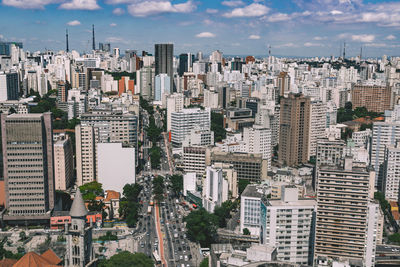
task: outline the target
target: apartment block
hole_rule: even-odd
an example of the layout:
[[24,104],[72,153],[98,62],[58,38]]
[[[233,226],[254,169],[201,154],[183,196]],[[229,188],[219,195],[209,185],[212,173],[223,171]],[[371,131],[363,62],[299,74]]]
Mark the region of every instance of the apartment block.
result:
[[99,127],[88,126],[78,125],[75,128],[76,152],[76,165],[77,177],[76,184],[79,186],[97,180],[96,150],[97,143],[99,143]]
[[54,142],[54,159],[55,181],[55,190],[65,190],[71,186],[73,182],[74,178],[74,163],[72,143],[68,135],[63,135],[65,136],[61,137]]

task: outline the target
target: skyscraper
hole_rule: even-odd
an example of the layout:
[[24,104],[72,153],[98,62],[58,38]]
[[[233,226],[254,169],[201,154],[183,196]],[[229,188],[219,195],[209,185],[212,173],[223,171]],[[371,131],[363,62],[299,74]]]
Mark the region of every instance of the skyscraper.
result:
[[6,205],[7,212],[3,219],[10,221],[23,220],[42,220],[49,219],[49,211],[54,208],[55,196],[54,181],[52,124],[51,113],[35,114],[15,114],[9,115],[2,113],[1,117],[2,149],[5,181]]
[[19,84],[18,73],[13,71],[9,71],[11,72],[0,72],[0,101],[13,100],[18,100],[19,96]]
[[315,248],[315,261],[319,262],[337,258],[358,261],[359,266],[374,266],[375,252],[376,243],[379,238],[378,229],[378,222],[380,219],[378,203],[373,202],[375,172],[365,167],[353,164],[352,157],[346,157],[344,165],[332,167],[324,166],[319,169],[317,179],[317,210]]
[[[170,88],[173,89],[173,44],[155,44],[155,75],[157,75],[161,73],[167,73],[170,78]],[[174,91],[176,90],[171,90]]]
[[279,151],[278,155],[279,155],[278,159],[280,162],[289,166],[295,165],[303,163],[307,163],[309,150],[310,113],[310,99],[300,94],[296,94],[290,93],[287,98],[281,99],[280,122]]
[[92,25],[92,49],[95,50],[96,50],[95,41],[95,34],[94,25]]
[[188,54],[180,54],[179,57],[179,65],[178,72],[179,76],[183,76],[184,73],[189,71],[194,61],[194,55],[190,53],[186,53]]

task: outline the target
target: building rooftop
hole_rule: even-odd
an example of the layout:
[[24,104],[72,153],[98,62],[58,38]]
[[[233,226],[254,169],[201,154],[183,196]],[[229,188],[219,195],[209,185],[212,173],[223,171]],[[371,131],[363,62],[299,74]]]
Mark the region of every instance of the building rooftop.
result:
[[282,200],[268,200],[269,206],[281,206],[285,207],[294,206],[316,206],[317,204],[316,200],[312,199],[304,198],[296,201],[288,201],[286,202]]
[[264,195],[263,193],[263,189],[267,189],[267,187],[257,184],[249,184],[242,193],[241,195],[245,197],[249,197],[260,198]]
[[85,217],[88,213],[88,212],[85,205],[83,200],[82,195],[79,188],[78,189],[75,195],[70,211],[70,216],[73,217]]

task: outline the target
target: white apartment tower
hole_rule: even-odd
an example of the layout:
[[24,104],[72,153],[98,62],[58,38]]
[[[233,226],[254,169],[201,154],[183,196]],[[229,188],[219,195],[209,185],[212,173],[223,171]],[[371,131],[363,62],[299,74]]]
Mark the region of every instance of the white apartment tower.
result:
[[203,207],[209,212],[214,212],[214,208],[221,205],[224,202],[228,200],[228,181],[224,178],[222,169],[216,168],[213,166],[208,166],[206,169],[206,176],[205,180],[203,184],[203,193],[202,197]]
[[385,199],[389,201],[393,201],[397,202],[400,198],[400,174],[399,176],[400,170],[400,144],[397,142],[395,146],[389,144],[386,148],[383,171],[383,191],[385,195]]
[[74,174],[74,164],[72,144],[70,139],[66,135],[65,137],[54,142],[54,163],[55,185],[55,190],[65,190],[70,187],[73,180]]
[[295,186],[282,186],[282,192],[281,199],[277,200],[265,199],[261,200],[261,216],[260,229],[261,243],[276,247],[277,249],[277,259],[280,261],[291,262],[302,266],[311,265],[313,252],[312,248],[316,207],[316,201],[313,199],[298,199],[298,188]]
[[78,186],[97,180],[96,152],[96,146],[99,141],[99,131],[98,127],[77,125],[75,128],[76,142],[76,160],[77,178],[76,182]]
[[184,104],[184,99],[183,94],[178,93],[174,93],[174,94],[168,96],[167,99],[167,131],[171,131],[171,114],[174,112],[180,112],[183,110]]
[[210,129],[211,120],[211,116],[210,109],[207,108],[203,110],[199,108],[190,108],[188,109],[184,109],[179,112],[173,112],[171,115],[171,139],[172,143],[176,146],[181,146],[184,140],[186,135],[190,134],[190,131],[194,128],[198,127],[206,129]]
[[243,129],[243,139],[246,148],[244,152],[250,153],[261,154],[263,159],[267,160],[268,170],[271,168],[271,156],[272,152],[271,147],[271,130],[262,126],[258,125],[253,125],[253,127],[248,127]]
[[310,123],[310,129],[309,134],[310,132],[309,143],[310,141],[309,148],[309,156],[316,156],[317,144],[318,139],[325,137],[326,119],[327,108],[325,104],[323,102],[319,101],[313,101],[312,103],[311,101]]

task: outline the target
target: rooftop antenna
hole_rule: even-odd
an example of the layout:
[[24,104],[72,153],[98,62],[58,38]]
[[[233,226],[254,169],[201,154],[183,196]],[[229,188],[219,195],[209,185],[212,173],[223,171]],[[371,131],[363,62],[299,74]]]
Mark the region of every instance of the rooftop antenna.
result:
[[362,58],[362,47],[361,45],[360,52],[360,62]]
[[271,45],[269,45],[269,47],[268,54],[270,58],[271,56]]
[[68,29],[66,29],[66,51],[68,54],[69,50],[69,42]]
[[346,53],[346,42],[344,42],[343,53],[343,59],[345,59]]
[[340,44],[340,48],[339,57],[340,58],[342,54],[342,44]]
[[95,36],[94,23],[92,26],[92,49],[95,50],[96,49],[95,42]]

